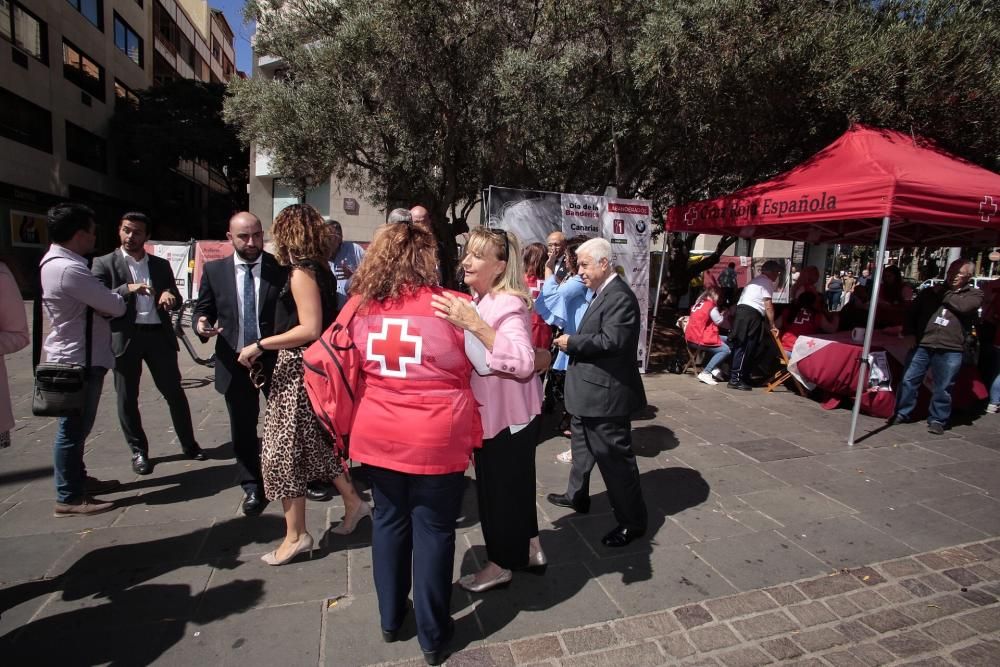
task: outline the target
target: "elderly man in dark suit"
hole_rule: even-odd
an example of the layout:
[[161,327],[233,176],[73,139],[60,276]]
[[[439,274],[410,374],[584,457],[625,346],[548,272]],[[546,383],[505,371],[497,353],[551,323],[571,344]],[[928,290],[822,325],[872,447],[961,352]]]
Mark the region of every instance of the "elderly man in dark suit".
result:
[[641,490],[638,468],[631,447],[631,413],[646,406],[645,391],[637,368],[637,351],[640,333],[641,313],[637,298],[629,287],[616,273],[610,261],[610,243],[605,239],[594,238],[584,243],[577,250],[578,271],[593,297],[576,334],[560,336],[553,342],[570,356],[565,389],[566,410],[572,415],[571,428],[572,467],[566,494],[548,494],[548,502],[584,513],[589,512],[589,477],[596,462],[600,469],[618,525],[601,540],[607,547],[623,547],[644,534],[647,526],[647,512]]
[[239,212],[230,219],[227,237],[234,247],[234,255],[205,264],[199,287],[198,301],[193,313],[196,333],[204,340],[216,336],[215,388],[224,395],[230,422],[231,438],[241,485],[244,491],[243,512],[249,516],[259,515],[266,505],[261,476],[260,447],[257,430],[260,409],[259,393],[268,394],[270,376],[276,362],[276,352],[265,351],[259,359],[260,366],[251,373],[237,361],[243,347],[273,334],[275,311],[279,293],[287,281],[287,272],[272,255],[263,250],[263,232],[260,220],[251,212]]
[[182,303],[169,262],[146,252],[144,246],[149,237],[149,220],[144,214],[131,212],[123,215],[119,224],[120,248],[94,260],[92,272],[107,288],[116,289],[124,285],[137,283],[149,285],[149,294],[139,294],[133,299],[128,300],[126,314],[111,321],[112,346],[115,357],[114,379],[120,425],[132,454],[132,467],[135,473],[145,475],[153,471],[149,457],[149,442],[143,428],[138,404],[139,388],[143,361],[148,368],[157,388],[167,403],[178,439],[185,455],[194,460],[205,460],[205,456],[195,439],[189,405],[182,386],[177,357],[178,345],[171,324],[170,311],[179,308]]

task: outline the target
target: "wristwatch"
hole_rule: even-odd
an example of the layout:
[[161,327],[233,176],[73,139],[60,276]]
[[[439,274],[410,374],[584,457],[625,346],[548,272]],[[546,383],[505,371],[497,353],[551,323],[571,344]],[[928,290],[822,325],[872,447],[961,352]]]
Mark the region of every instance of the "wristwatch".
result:
[[261,341],[263,340],[261,339],[257,339],[254,344],[255,344],[260,352],[265,352],[266,350],[263,346]]

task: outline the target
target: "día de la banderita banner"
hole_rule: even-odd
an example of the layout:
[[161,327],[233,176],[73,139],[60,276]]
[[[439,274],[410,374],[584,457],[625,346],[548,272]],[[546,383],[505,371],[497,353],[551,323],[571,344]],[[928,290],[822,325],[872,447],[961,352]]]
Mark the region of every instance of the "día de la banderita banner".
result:
[[488,226],[504,229],[515,234],[524,245],[536,242],[545,243],[546,237],[554,231],[562,231],[568,240],[577,236],[608,238],[612,245],[612,262],[620,276],[628,283],[638,298],[643,315],[638,361],[641,372],[645,372],[648,312],[650,299],[649,290],[649,250],[651,234],[651,202],[644,200],[611,199],[599,196],[514,189],[492,186],[488,189],[486,206]]

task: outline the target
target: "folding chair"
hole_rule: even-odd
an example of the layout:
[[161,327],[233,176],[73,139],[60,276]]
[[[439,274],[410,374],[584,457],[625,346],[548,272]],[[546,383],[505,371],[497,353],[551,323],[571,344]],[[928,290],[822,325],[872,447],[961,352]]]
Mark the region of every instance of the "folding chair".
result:
[[808,391],[788,369],[789,359],[785,350],[782,345],[779,336],[770,330],[770,335],[776,346],[779,352],[780,357],[779,359],[780,367],[772,376],[768,381],[766,391],[771,393],[778,387],[784,384],[790,379],[793,383],[793,385],[800,395],[804,397],[808,395]]
[[[691,345],[685,337],[685,346],[687,353],[687,361],[680,374],[685,374],[690,370],[693,374],[698,375],[701,371],[699,367],[704,367],[703,359],[705,351]],[[689,320],[689,316],[683,316],[677,319],[677,324],[683,334],[686,330]]]

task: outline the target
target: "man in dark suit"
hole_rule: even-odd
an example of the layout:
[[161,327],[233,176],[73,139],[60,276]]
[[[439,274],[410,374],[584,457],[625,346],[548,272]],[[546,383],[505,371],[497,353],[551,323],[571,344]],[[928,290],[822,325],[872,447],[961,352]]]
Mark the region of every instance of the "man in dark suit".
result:
[[596,237],[584,243],[577,250],[578,270],[586,286],[595,294],[575,334],[560,336],[553,342],[570,356],[565,388],[566,410],[572,415],[571,430],[572,467],[566,494],[548,494],[548,502],[584,513],[589,512],[589,477],[596,462],[605,482],[618,526],[601,539],[608,547],[622,547],[644,534],[647,526],[647,512],[641,490],[638,468],[631,447],[631,413],[646,406],[645,391],[637,368],[637,351],[640,333],[641,314],[637,298],[626,283],[617,275],[610,261],[610,242]]
[[263,232],[260,220],[251,212],[239,212],[230,219],[227,237],[234,247],[234,254],[226,258],[206,263],[202,272],[197,304],[193,312],[196,332],[203,340],[216,336],[215,388],[224,395],[230,422],[231,438],[241,485],[244,491],[243,512],[249,516],[259,515],[265,508],[257,427],[260,409],[259,392],[268,395],[270,378],[276,361],[276,352],[265,351],[259,359],[260,369],[251,373],[237,361],[242,348],[274,333],[275,310],[279,294],[287,279],[287,270],[280,266],[273,256],[263,250]]
[[131,212],[123,215],[119,224],[120,248],[94,260],[92,272],[107,288],[116,289],[124,285],[136,283],[149,285],[149,295],[137,294],[136,298],[128,300],[126,314],[111,321],[112,347],[115,357],[114,379],[120,425],[132,454],[132,468],[137,474],[146,475],[152,471],[149,455],[149,442],[142,426],[138,402],[142,363],[146,364],[157,388],[167,402],[174,427],[184,455],[195,460],[205,460],[205,456],[195,439],[189,405],[182,386],[177,357],[178,345],[171,324],[170,311],[181,307],[182,302],[169,261],[147,253],[143,247],[149,236],[149,220],[144,214]]

